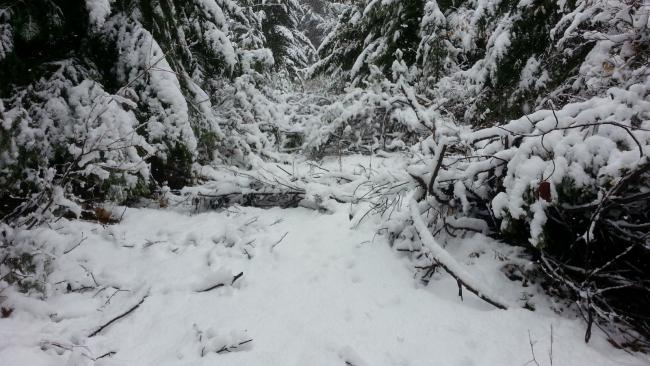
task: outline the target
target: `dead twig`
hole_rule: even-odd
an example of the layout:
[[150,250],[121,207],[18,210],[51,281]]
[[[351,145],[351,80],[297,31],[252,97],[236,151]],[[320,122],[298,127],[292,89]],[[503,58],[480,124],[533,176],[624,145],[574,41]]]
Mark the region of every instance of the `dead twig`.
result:
[[69,249],[65,250],[63,253],[64,255],[69,253],[73,250],[80,246],[88,237],[85,237],[82,231],[82,237],[80,241],[75,245]]
[[152,241],[148,239],[145,239],[145,244],[143,244],[143,248],[147,248],[153,245],[165,242],[164,240]]
[[139,307],[140,307],[145,300],[149,295],[147,294],[135,305],[123,313],[113,318],[106,323],[99,327],[88,336],[89,338],[95,336],[101,332],[115,322],[125,317],[134,311]]
[[273,251],[273,249],[283,241],[283,239],[287,236],[288,232],[285,232],[282,236],[277,242],[272,245],[270,250]]
[[109,351],[95,358],[95,360],[101,359],[107,357],[111,357],[117,353],[116,351]]
[[225,353],[230,352],[237,350],[240,346],[244,345],[253,341],[253,339],[248,339],[243,341],[242,341],[234,345],[227,345],[216,351],[217,354]]
[[524,366],[532,363],[536,365],[537,366],[539,366],[539,364],[536,358],[534,350],[534,343],[532,340],[530,330],[528,330],[528,336],[530,347],[531,353],[532,355],[532,359],[524,364]]
[[[218,283],[214,285],[213,285],[201,290],[195,291],[198,293],[206,292],[222,287],[227,285],[224,283]],[[232,287],[237,280],[243,276],[243,271],[232,277],[232,279],[230,284]]]
[[106,301],[105,300],[104,306],[108,305],[112,299],[117,293],[122,292],[129,292],[129,290],[125,290],[117,288],[116,288],[114,292],[110,295]]
[[83,265],[80,264],[80,267],[88,274],[89,274],[93,281],[95,285],[96,286],[98,287],[99,285],[94,276],[94,274]]

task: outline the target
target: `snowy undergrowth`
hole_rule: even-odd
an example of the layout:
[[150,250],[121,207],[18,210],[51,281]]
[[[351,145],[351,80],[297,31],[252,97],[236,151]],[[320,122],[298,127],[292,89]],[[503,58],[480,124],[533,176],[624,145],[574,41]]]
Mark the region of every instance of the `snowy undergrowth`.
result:
[[[404,195],[411,186],[406,169],[407,160],[402,153],[383,153],[376,155],[363,156],[359,155],[327,157],[317,162],[295,155],[291,161],[274,163],[259,161],[249,170],[226,166],[205,166],[197,167],[197,175],[203,180],[202,184],[177,190],[167,190],[161,199],[167,204],[191,212],[199,212],[227,207],[233,203],[237,203],[259,207],[274,206],[283,207],[300,206],[327,212],[337,203],[350,203],[350,216],[357,222],[370,215],[368,210],[379,201],[395,195]],[[290,202],[271,202],[267,204],[249,202],[254,196],[273,195],[278,200],[286,199]],[[242,203],[246,196],[250,198],[248,203]]]
[[[127,209],[120,224],[105,226],[92,222],[62,220],[32,232],[30,238],[48,257],[46,266],[51,271],[44,282],[45,299],[27,296],[10,287],[3,289],[3,305],[15,308],[11,317],[0,320],[0,359],[6,365],[129,365],[214,364],[233,365],[427,365],[433,360],[442,365],[522,365],[532,359],[531,342],[539,365],[559,364],[582,365],[640,365],[648,362],[612,348],[598,332],[590,344],[582,342],[583,325],[580,321],[559,317],[542,306],[535,312],[523,309],[497,310],[470,295],[458,299],[456,282],[448,276],[438,276],[425,288],[415,280],[411,262],[398,260],[383,237],[373,235],[379,222],[375,218],[351,229],[348,204],[337,204],[330,215],[303,208],[266,210],[234,206],[227,210],[192,215],[172,209]],[[464,268],[479,275],[506,299],[515,302],[524,295],[541,305],[546,302],[536,289],[506,280],[500,268],[514,256],[515,249],[478,235],[448,246]],[[126,316],[110,322],[133,308]]]

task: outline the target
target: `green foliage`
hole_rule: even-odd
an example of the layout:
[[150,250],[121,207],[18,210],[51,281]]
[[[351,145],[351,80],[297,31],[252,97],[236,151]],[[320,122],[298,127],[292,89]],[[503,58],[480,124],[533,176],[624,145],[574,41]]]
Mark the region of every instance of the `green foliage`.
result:
[[592,187],[584,186],[578,186],[575,181],[575,180],[568,176],[563,177],[562,182],[555,187],[558,195],[558,202],[561,202],[566,205],[579,205],[587,202],[591,202],[597,198],[597,194]]
[[[527,7],[522,9],[518,9],[519,0],[510,0],[501,2],[496,14],[484,17],[479,23],[485,32],[485,27],[494,20],[506,14],[516,14],[510,29],[510,44],[508,51],[498,63],[494,77],[487,80],[485,87],[486,92],[479,96],[476,105],[478,110],[490,111],[480,116],[476,124],[490,124],[496,121],[505,121],[517,118],[527,112],[523,107],[530,104],[534,105],[537,97],[544,95],[564,81],[573,73],[577,72],[576,67],[584,60],[585,52],[589,50],[589,44],[585,44],[582,48],[583,52],[575,52],[569,55],[560,53],[553,49],[553,42],[551,38],[552,29],[563,15],[557,0],[537,0]],[[518,91],[518,86],[523,68],[530,57],[540,57],[551,76],[544,88]],[[481,50],[486,45],[478,45]]]
[[[518,0],[505,0],[494,2],[480,2],[457,0],[408,1],[398,2],[364,1],[352,3],[341,16],[335,29],[320,49],[321,60],[313,67],[316,75],[339,74],[345,80],[357,83],[369,77],[369,65],[378,66],[388,77],[391,64],[397,59],[396,50],[401,50],[403,59],[408,67],[417,66],[421,73],[419,89],[429,94],[431,99],[444,100],[445,108],[459,120],[482,126],[514,119],[536,107],[551,90],[555,90],[578,73],[579,66],[594,44],[592,40],[557,48],[557,38],[570,23],[560,24],[560,20],[576,8],[575,1],[559,2],[551,0],[535,0],[525,4]],[[531,58],[535,61],[533,85],[521,86],[522,73]]]
[[302,146],[304,142],[304,135],[299,133],[291,133],[285,135],[283,140],[282,142],[283,148],[287,149],[291,149],[298,148]]
[[360,10],[354,7],[350,7],[343,12],[339,17],[339,22],[331,38],[324,42],[319,50],[319,54],[322,60],[316,64],[316,74],[330,74],[336,70],[341,69],[347,71],[351,69],[362,50],[364,33],[363,29],[352,24],[352,19]]
[[277,70],[287,70],[290,74],[295,76],[299,69],[303,69],[312,63],[315,56],[315,50],[310,41],[305,35],[298,31],[299,22],[304,10],[298,1],[294,0],[276,0],[272,2],[267,2],[257,5],[263,12],[262,25],[262,31],[266,40],[266,45],[272,52],[275,62],[274,68]]
[[160,157],[156,156],[151,158],[151,174],[154,180],[161,184],[165,184],[174,189],[179,189],[191,184],[193,182],[192,171],[193,155],[186,147],[180,143],[172,145],[168,145],[166,157]]
[[221,140],[218,134],[213,131],[207,130],[200,130],[198,133],[198,156],[197,161],[201,164],[207,164],[211,163],[214,159],[219,147]]
[[[226,136],[227,132],[248,133],[255,129],[238,129],[239,120],[227,121],[225,134],[221,129],[218,112],[212,105],[236,96],[222,94],[223,87],[243,74],[268,73],[275,57],[276,71],[295,73],[312,61],[314,50],[308,39],[297,30],[297,22],[303,11],[298,2],[281,0],[276,6],[261,6],[248,0],[198,1],[164,0],[109,0],[109,14],[92,14],[91,3],[81,0],[35,0],[0,5],[0,21],[9,23],[0,29],[2,37],[12,44],[0,57],[0,182],[4,188],[0,196],[0,212],[3,216],[49,185],[56,184],[67,193],[84,200],[130,200],[139,195],[148,196],[157,181],[178,188],[193,182],[192,163],[209,164],[216,159],[228,158],[229,146],[234,141],[243,146],[248,142],[240,136]],[[88,141],[91,136],[109,136],[116,141]]]
[[525,219],[522,218],[518,219],[514,219],[510,214],[506,213],[502,221],[499,233],[502,239],[509,243],[517,244],[523,246],[529,246],[528,238],[530,237],[530,231],[529,226]]
[[37,277],[38,270],[37,265],[37,261],[32,254],[24,252],[22,253],[11,253],[4,257],[2,263],[0,263],[6,273],[2,278],[8,283],[16,286],[18,290],[24,293],[34,292],[43,293],[45,289],[43,281]]
[[[340,69],[344,71],[344,77],[348,79],[363,78],[370,75],[368,65],[372,64],[380,68],[386,76],[390,76],[392,63],[396,60],[397,51],[401,51],[401,57],[407,65],[413,65],[416,58],[418,45],[420,41],[419,32],[421,19],[424,13],[424,1],[418,0],[407,0],[387,3],[378,1],[371,4],[357,3],[349,7],[339,18],[339,23],[330,38],[322,45],[319,51],[322,60],[316,66],[315,70],[316,74],[328,74]],[[355,64],[360,66],[358,70],[354,69]]]
[[152,188],[142,177],[138,177],[134,185],[124,174],[114,173],[109,178],[99,182],[93,186],[95,190],[93,199],[97,202],[103,202],[108,201],[123,204],[136,201],[137,199],[150,197],[152,192]]
[[0,98],[10,97],[16,88],[25,86],[33,81],[45,76],[53,67],[47,63],[73,56],[79,56],[83,57],[83,53],[77,53],[76,50],[84,50],[87,40],[87,31],[88,17],[83,0],[35,0],[31,1],[22,1],[17,5],[9,8],[11,15],[10,22],[13,27],[13,52],[0,61]]
[[401,59],[408,65],[413,65],[415,60],[419,41],[419,22],[422,17],[424,8],[424,1],[418,0],[410,0],[406,1],[393,2],[389,7],[378,6],[374,7],[369,20],[372,24],[381,24],[380,19],[390,19],[380,29],[379,34],[383,35],[386,39],[385,49],[382,49],[381,55],[376,60],[376,64],[388,74],[393,61],[396,60],[396,51],[401,50]]

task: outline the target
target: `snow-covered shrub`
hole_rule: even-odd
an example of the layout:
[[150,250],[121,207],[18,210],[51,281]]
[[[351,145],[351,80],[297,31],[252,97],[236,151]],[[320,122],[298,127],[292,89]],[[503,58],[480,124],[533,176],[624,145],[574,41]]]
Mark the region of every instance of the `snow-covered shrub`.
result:
[[[3,172],[0,182],[12,200],[31,202],[29,205],[46,205],[38,214],[50,214],[49,210],[61,205],[79,215],[79,208],[63,196],[70,193],[90,200],[98,194],[102,182],[112,181],[113,199],[122,199],[147,181],[149,176],[149,167],[145,160],[154,150],[137,131],[138,123],[135,115],[131,110],[133,103],[120,95],[107,93],[100,84],[91,80],[92,72],[71,60],[50,65],[57,69],[50,78],[41,80],[16,94],[6,102],[2,116],[2,156],[0,168]],[[4,214],[10,213],[11,202],[5,201]],[[107,190],[97,198],[106,198]]]
[[49,254],[42,250],[45,236],[43,232],[26,230],[15,229],[4,223],[0,223],[0,246],[3,250],[3,255],[0,261],[0,289],[4,290],[9,285],[15,286],[20,291],[27,293],[34,293],[38,295],[45,293],[47,289],[45,278],[51,267],[52,258]]
[[272,154],[279,141],[278,131],[287,125],[286,117],[283,108],[283,98],[270,88],[264,85],[266,81],[258,75],[250,74],[236,78],[233,82],[223,83],[221,88],[215,92],[216,97],[221,100],[219,109],[215,112],[220,121],[223,121],[221,128],[224,132],[224,143],[219,149],[221,156],[217,158],[224,163],[247,166],[261,156]]

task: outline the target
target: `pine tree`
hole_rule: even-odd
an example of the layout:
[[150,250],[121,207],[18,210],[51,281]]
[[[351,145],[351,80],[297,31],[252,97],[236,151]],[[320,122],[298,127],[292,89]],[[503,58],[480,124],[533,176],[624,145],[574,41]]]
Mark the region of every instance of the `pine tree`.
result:
[[299,27],[304,34],[309,38],[313,45],[317,48],[321,45],[325,37],[329,34],[336,24],[338,16],[347,5],[342,3],[333,2],[328,0],[309,0],[302,3],[304,10],[302,18],[299,23]]
[[315,55],[315,50],[310,40],[300,31],[299,26],[300,21],[304,16],[307,10],[296,0],[275,0],[271,2],[265,2],[255,5],[260,11],[262,22],[262,30],[265,36],[267,43],[273,54],[276,69],[284,69],[292,76],[296,76],[299,70],[304,69],[314,61]]
[[391,65],[395,59],[396,51],[400,51],[403,59],[407,65],[413,65],[415,61],[419,39],[420,20],[424,13],[424,3],[420,0],[411,0],[387,2],[372,0],[365,4],[361,2],[355,2],[348,7],[340,17],[337,26],[325,40],[319,50],[321,60],[314,67],[312,72],[326,74],[337,73],[339,69],[343,78],[357,81],[369,74],[368,64],[378,66],[387,76],[391,71]]
[[[396,59],[396,50],[400,50],[407,65],[416,67],[421,71],[420,90],[429,90],[432,98],[446,100],[445,107],[459,119],[476,124],[493,123],[496,119],[513,118],[539,104],[539,97],[546,94],[577,73],[577,67],[590,49],[592,42],[582,42],[570,51],[554,45],[554,38],[569,24],[558,24],[564,15],[570,14],[576,7],[574,2],[561,3],[545,0],[528,1],[510,0],[497,1],[469,0],[431,0],[394,2],[377,1],[357,2],[350,5],[340,17],[335,28],[325,39],[319,50],[321,60],[312,67],[313,74],[339,74],[342,79],[358,83],[369,75],[368,65],[376,65],[388,76],[392,62]],[[535,83],[528,85],[521,81],[522,76],[538,79]]]
[[[225,100],[240,98],[245,94],[263,94],[256,86],[276,69],[294,73],[309,62],[314,48],[296,26],[300,9],[295,1],[278,13],[266,15],[246,0],[35,0],[0,7],[0,127],[0,182],[16,200],[0,208],[5,214],[18,204],[31,200],[34,192],[53,192],[51,187],[60,186],[66,195],[96,199],[122,199],[143,194],[164,184],[179,188],[193,182],[193,163],[207,164],[216,160],[245,165],[250,157],[237,152],[269,147],[269,142],[249,145],[249,141],[266,141],[266,137],[248,134],[266,134],[254,126],[258,121],[226,120],[224,116],[242,116],[217,109],[215,105],[236,105]],[[239,88],[239,95],[221,93]],[[281,21],[276,28],[271,24],[275,16]],[[286,29],[292,36],[282,38]]]

